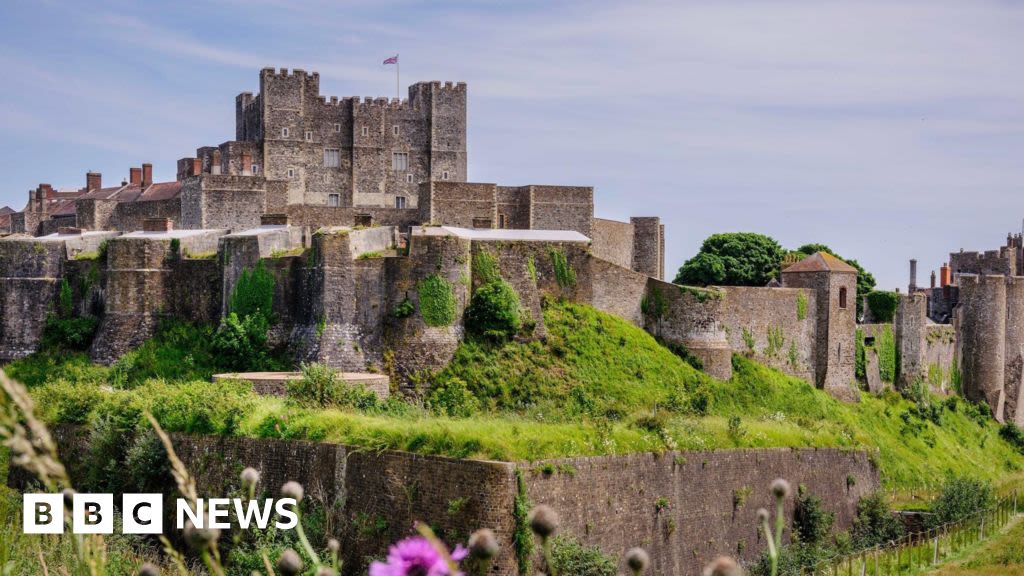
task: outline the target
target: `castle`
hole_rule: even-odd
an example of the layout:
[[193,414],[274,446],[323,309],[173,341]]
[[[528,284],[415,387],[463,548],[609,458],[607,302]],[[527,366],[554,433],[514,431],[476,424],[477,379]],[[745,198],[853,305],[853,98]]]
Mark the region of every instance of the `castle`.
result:
[[[276,278],[272,340],[287,344],[295,361],[314,360],[350,371],[370,370],[392,360],[399,375],[444,366],[463,337],[462,315],[487,263],[512,285],[530,319],[533,338],[546,334],[540,307],[546,294],[584,302],[640,325],[669,345],[683,348],[716,378],[730,377],[732,353],[745,353],[847,399],[854,399],[856,270],[828,254],[816,254],[783,270],[778,286],[691,288],[664,282],[664,228],[657,217],[633,217],[628,223],[595,218],[593,188],[543,185],[512,186],[467,182],[466,84],[423,82],[410,86],[408,100],[323,97],[316,72],[263,69],[258,93],[237,95],[235,140],[198,148],[195,156],[179,160],[175,182],[153,182],[151,164],[132,169],[121,184],[104,188],[101,174],[89,172],[83,189],[60,191],[45,183],[32,190],[25,210],[8,215],[11,234],[0,240],[0,359],[18,358],[36,350],[62,284],[71,287],[76,313],[101,319],[89,352],[96,361],[111,362],[152,335],[161,317],[216,323],[227,313],[230,296],[241,273],[261,262]],[[455,305],[442,319],[422,313],[427,284]]]

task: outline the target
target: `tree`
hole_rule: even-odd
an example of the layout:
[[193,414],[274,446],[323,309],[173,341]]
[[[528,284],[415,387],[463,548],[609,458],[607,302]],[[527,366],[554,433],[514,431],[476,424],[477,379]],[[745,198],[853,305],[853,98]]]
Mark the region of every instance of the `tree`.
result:
[[840,259],[857,269],[858,273],[857,280],[856,298],[857,314],[858,318],[863,314],[863,297],[874,290],[876,285],[876,281],[873,275],[862,267],[856,260],[843,258],[826,245],[817,243],[809,243],[801,246],[794,251],[806,257],[818,252],[824,252]]
[[770,237],[755,233],[723,233],[712,235],[705,239],[698,254],[682,265],[675,279],[675,283],[700,286],[713,285],[764,286],[778,274],[785,252],[779,243]]

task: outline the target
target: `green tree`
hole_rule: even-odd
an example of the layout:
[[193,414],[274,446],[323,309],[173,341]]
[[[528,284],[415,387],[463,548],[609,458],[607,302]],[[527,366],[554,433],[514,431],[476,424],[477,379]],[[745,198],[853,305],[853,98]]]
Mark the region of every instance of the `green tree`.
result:
[[794,251],[806,257],[818,252],[824,252],[840,259],[844,261],[853,267],[858,271],[857,281],[856,300],[857,312],[858,318],[863,312],[863,297],[874,290],[876,284],[876,280],[874,276],[860,265],[857,260],[843,258],[826,245],[817,243],[809,243],[801,246]]
[[705,239],[698,254],[682,265],[675,279],[675,283],[700,286],[713,285],[764,286],[778,274],[785,252],[779,243],[770,237],[755,233],[723,233],[712,235]]
[[518,296],[512,286],[503,280],[499,279],[480,286],[474,293],[465,313],[465,325],[469,331],[480,336],[500,341],[510,338],[517,333],[522,325],[521,307]]

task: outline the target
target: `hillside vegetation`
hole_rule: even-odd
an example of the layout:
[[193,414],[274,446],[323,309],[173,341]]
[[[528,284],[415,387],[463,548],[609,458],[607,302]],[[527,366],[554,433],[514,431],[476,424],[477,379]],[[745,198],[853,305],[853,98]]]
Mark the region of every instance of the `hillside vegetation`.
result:
[[900,488],[940,481],[948,473],[998,479],[1023,468],[1024,457],[1000,437],[998,425],[976,406],[959,399],[921,398],[914,403],[893,392],[880,397],[863,394],[859,404],[843,404],[807,384],[739,356],[734,357],[734,378],[726,383],[709,378],[634,325],[583,305],[550,301],[543,312],[549,335],[544,341],[493,343],[469,341],[460,346],[451,365],[432,377],[433,391],[420,399],[380,402],[364,394],[351,395],[340,405],[320,409],[291,399],[256,397],[245,384],[209,383],[209,375],[222,368],[206,347],[210,328],[174,325],[111,368],[92,366],[82,354],[43,353],[9,364],[8,373],[30,386],[44,418],[51,422],[90,424],[116,422],[125,429],[141,421],[142,410],[151,410],[166,428],[177,431],[330,441],[378,449],[394,449],[471,458],[516,460],[653,451],[747,447],[832,447],[869,450],[880,467],[885,485]]

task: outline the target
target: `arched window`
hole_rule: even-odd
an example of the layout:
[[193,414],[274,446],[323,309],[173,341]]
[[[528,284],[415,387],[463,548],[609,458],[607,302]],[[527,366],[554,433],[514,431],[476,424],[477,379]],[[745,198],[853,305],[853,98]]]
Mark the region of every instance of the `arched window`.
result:
[[847,306],[847,287],[841,287],[839,293],[839,307],[845,309]]

